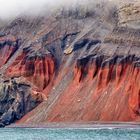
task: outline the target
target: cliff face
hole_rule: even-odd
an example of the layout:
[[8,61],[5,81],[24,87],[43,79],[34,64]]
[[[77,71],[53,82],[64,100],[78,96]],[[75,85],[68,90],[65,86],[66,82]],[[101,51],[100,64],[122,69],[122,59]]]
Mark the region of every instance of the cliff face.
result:
[[[0,41],[0,47],[1,67],[0,71],[1,81],[4,85],[0,93],[1,94],[5,95],[4,107],[1,105],[3,109],[1,115],[1,120],[2,124],[8,124],[14,122],[21,124],[24,123],[37,124],[49,122],[72,122],[105,121],[140,121],[140,65],[139,28],[122,24],[122,17],[125,16],[123,8],[124,9],[131,5],[114,10],[114,6],[111,10],[108,15],[104,16],[97,10],[99,7],[106,11],[103,5],[96,4],[97,11],[85,11],[81,14],[78,10],[62,10],[60,15],[54,15],[32,19],[25,18],[21,19],[17,19],[2,29],[3,35]],[[3,82],[12,79],[16,79],[16,85],[13,81],[9,87],[9,82]],[[13,114],[8,119],[4,117],[7,113]],[[132,12],[130,17],[135,17],[134,13],[136,12]],[[15,98],[9,103],[9,98]],[[129,23],[126,16],[125,23]],[[18,100],[18,105],[14,102]]]
[[139,108],[140,101],[139,97],[140,87],[139,78],[140,74],[140,70],[136,64],[139,59],[132,56],[125,56],[127,57],[120,56],[116,56],[110,59],[104,60],[106,56],[98,56],[88,56],[78,60],[76,64],[74,78],[72,82],[64,92],[62,96],[57,100],[56,105],[52,109],[49,114],[47,118],[48,121],[79,121],[110,121],[138,121],[140,116],[140,106]]

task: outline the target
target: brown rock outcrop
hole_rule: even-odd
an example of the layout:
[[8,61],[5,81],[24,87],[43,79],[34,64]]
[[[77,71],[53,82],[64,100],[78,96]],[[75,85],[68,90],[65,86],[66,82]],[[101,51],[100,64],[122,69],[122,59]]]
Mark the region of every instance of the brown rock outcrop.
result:
[[119,25],[123,26],[127,26],[135,28],[140,28],[139,24],[140,18],[139,20],[140,12],[140,3],[137,1],[127,4],[123,5],[125,6],[120,7],[118,11],[119,19]]

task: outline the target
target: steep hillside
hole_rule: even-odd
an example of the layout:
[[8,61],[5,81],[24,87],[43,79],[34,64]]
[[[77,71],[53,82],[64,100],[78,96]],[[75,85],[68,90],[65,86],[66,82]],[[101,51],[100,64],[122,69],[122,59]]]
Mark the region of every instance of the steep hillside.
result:
[[[28,98],[28,100],[20,98],[20,102],[24,102],[24,106],[20,111],[13,109],[16,115],[8,120],[3,118],[4,114],[9,113],[9,101],[4,102],[4,104],[0,104],[0,108],[2,108],[0,121],[2,126],[14,122],[20,124],[24,123],[31,124],[40,124],[50,122],[78,122],[101,121],[140,121],[140,48],[139,44],[140,30],[139,26],[134,25],[139,22],[137,18],[140,14],[139,9],[139,4],[127,4],[116,6],[118,5],[109,5],[106,3],[97,3],[92,10],[84,9],[62,9],[58,12],[50,15],[35,17],[34,18],[24,17],[16,19],[1,29],[0,44],[0,64],[1,82],[5,84],[1,88],[6,92],[0,92],[0,94],[10,93],[15,95],[12,101],[13,108],[17,108],[14,102],[16,101],[21,91],[20,88],[22,88],[22,94]],[[4,90],[10,84],[3,81],[7,81],[15,80],[19,82],[12,92],[10,86]],[[7,100],[11,97],[5,95]],[[27,88],[31,91],[26,93]],[[20,83],[24,83],[21,87]],[[28,86],[25,90],[24,86]],[[132,19],[130,24],[130,19]]]

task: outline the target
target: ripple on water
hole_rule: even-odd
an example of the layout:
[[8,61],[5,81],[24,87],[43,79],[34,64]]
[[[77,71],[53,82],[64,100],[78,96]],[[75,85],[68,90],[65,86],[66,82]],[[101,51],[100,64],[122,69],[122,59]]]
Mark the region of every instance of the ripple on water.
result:
[[58,128],[60,129],[42,128],[4,128],[2,129],[0,129],[0,140],[140,140],[140,129],[90,129],[71,129],[64,129]]

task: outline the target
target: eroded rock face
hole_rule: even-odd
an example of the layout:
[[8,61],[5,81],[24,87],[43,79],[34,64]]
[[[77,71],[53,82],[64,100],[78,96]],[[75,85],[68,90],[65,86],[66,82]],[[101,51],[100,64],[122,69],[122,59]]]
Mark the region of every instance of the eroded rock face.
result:
[[49,84],[53,77],[55,72],[55,61],[52,55],[48,52],[44,50],[45,51],[31,52],[33,51],[29,48],[25,48],[27,49],[24,49],[21,55],[17,57],[17,58],[14,62],[8,69],[6,73],[7,76],[14,77],[20,77],[22,76],[26,78],[27,79],[39,89],[42,90],[47,87],[48,83]]
[[140,105],[139,107],[140,102],[139,98],[140,94],[139,95],[140,89],[140,81],[139,83],[140,73],[139,63],[140,58],[135,57],[134,55],[122,56],[115,56],[109,59],[108,56],[101,55],[101,56],[94,55],[90,55],[79,59],[77,61],[74,72],[74,78],[67,87],[56,102],[56,103],[48,114],[45,121],[53,122],[84,121],[84,122],[91,121],[139,121],[140,117]]
[[34,108],[40,103],[43,101],[42,96],[39,94],[33,94],[33,93],[30,86],[26,84],[22,83],[18,83],[13,79],[14,80],[8,80],[3,82],[5,83],[1,83],[0,90],[0,122],[2,126],[11,124],[17,120],[18,120],[28,112],[32,110]]
[[[89,56],[85,58],[81,59],[77,62],[76,71],[75,75],[76,81],[82,82],[83,80],[87,78],[96,79],[96,85],[97,83],[96,89],[94,93],[94,97],[96,97],[92,100],[96,100],[96,98],[100,98],[100,96],[110,96],[111,100],[113,100],[114,104],[112,103],[109,110],[109,102],[110,104],[111,102],[109,98],[108,99],[105,104],[106,104],[102,109],[103,112],[110,110],[114,111],[113,110],[113,106],[114,107],[116,108],[116,114],[113,114],[113,112],[108,112],[108,113],[107,117],[105,113],[104,113],[99,117],[99,120],[104,120],[109,119],[109,120],[113,119],[112,114],[113,116],[117,115],[117,113],[121,113],[115,119],[122,120],[127,116],[129,116],[134,120],[140,117],[140,108],[139,106],[140,102],[139,98],[140,86],[139,80],[140,76],[140,58],[135,57],[134,55],[129,55],[131,56],[114,56],[113,58],[104,60],[107,57],[103,56],[91,56],[89,60]],[[120,116],[124,112],[119,112],[119,106],[121,109],[122,105],[119,105],[120,103],[116,101],[118,99],[112,96],[116,95],[117,94],[123,94],[121,95],[125,97],[123,98],[127,98],[127,104],[124,103],[124,108],[125,108],[129,109],[125,113],[125,115]],[[117,106],[118,106],[118,110],[117,111]],[[84,64],[83,62],[84,59]],[[123,91],[122,89],[123,86]]]

